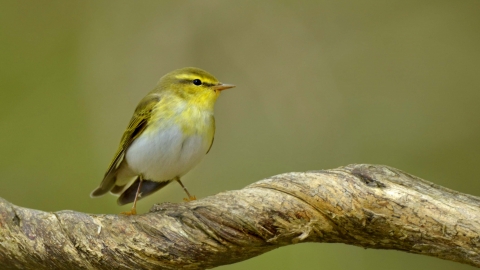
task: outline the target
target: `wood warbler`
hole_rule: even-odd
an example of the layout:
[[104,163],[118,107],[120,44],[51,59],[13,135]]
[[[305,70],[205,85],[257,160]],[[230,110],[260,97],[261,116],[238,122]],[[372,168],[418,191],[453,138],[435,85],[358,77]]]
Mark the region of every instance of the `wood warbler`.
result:
[[175,180],[179,183],[187,194],[189,201],[194,199],[179,179],[201,161],[204,155],[208,153],[213,143],[215,130],[214,111],[214,105],[221,91],[234,87],[234,85],[220,83],[215,77],[203,70],[191,67],[187,67],[170,72],[161,78],[156,87],[141,100],[137,106],[128,126],[124,133],[117,151],[106,172],[103,180],[98,187],[91,193],[91,197],[97,197],[103,195],[109,191],[113,194],[120,195],[117,201],[121,205],[133,202],[132,210],[124,214],[136,214],[136,201],[153,193]]

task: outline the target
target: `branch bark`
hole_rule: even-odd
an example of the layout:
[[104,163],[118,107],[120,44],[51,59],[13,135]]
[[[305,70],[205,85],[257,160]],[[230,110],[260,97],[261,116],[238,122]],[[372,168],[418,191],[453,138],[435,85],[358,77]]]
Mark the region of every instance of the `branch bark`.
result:
[[343,243],[367,248],[392,249],[431,256],[480,267],[480,199],[439,186],[393,168],[380,165],[355,164],[329,170],[282,174],[259,181],[240,190],[226,192],[192,202],[179,204],[165,203],[153,206],[149,213],[135,216],[109,215],[97,215],[68,211],[51,213],[19,207],[0,199],[0,265],[3,269],[203,269],[238,262],[286,245],[303,242]]

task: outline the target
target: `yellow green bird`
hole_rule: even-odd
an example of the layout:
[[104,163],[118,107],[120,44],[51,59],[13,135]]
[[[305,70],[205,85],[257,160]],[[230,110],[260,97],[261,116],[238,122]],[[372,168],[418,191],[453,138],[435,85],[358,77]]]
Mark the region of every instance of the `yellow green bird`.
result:
[[214,76],[199,68],[187,67],[170,72],[161,78],[156,87],[141,100],[137,106],[128,126],[124,133],[117,151],[100,185],[91,193],[91,197],[101,196],[110,191],[113,194],[120,195],[117,201],[120,206],[133,202],[132,210],[124,214],[136,214],[136,201],[153,193],[175,180],[180,184],[187,194],[189,201],[194,199],[179,179],[200,162],[204,155],[208,153],[213,143],[215,130],[214,105],[221,91],[235,87],[234,85],[220,83]]

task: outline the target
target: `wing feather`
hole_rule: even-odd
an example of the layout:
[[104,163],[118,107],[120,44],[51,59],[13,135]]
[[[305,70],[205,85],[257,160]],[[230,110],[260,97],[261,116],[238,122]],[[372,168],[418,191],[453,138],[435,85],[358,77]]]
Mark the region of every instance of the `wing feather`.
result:
[[209,147],[206,153],[207,154],[209,153],[213,145],[214,140],[215,126],[215,119],[212,115],[211,119],[212,123],[212,139]]
[[144,97],[137,106],[128,126],[122,137],[120,144],[111,162],[99,187],[92,192],[91,196],[94,197],[103,195],[112,189],[115,183],[118,169],[124,160],[126,151],[133,141],[141,135],[146,128],[152,112],[155,106],[161,99],[158,94],[153,93]]

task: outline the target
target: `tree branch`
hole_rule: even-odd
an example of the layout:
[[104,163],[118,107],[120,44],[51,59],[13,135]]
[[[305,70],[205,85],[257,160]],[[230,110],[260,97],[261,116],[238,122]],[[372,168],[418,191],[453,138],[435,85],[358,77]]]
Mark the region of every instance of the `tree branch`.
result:
[[50,213],[18,207],[0,198],[0,265],[2,269],[175,269],[183,267],[190,269],[203,269],[245,260],[282,246],[303,242],[344,243],[368,248],[391,249],[432,256],[480,267],[480,199],[433,184],[386,165],[352,165],[330,170],[283,174],[259,181],[241,190],[229,191],[192,202],[179,204],[165,203],[153,206],[150,213],[134,216],[85,214],[72,211]]

